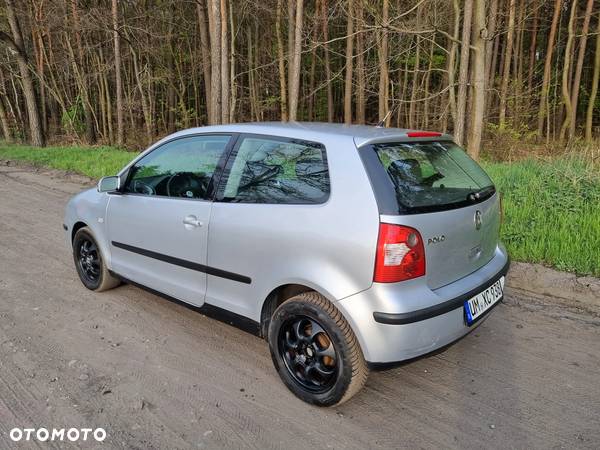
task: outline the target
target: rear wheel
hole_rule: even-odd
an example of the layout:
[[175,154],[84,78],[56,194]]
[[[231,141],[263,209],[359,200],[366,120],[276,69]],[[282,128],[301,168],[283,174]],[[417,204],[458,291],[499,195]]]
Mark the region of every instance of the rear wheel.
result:
[[73,255],[75,264],[79,277],[82,282],[88,289],[100,292],[115,287],[119,284],[119,280],[112,276],[109,272],[102,257],[100,249],[95,239],[91,233],[88,227],[83,227],[76,232],[73,241]]
[[320,406],[331,406],[345,402],[360,390],[364,384],[368,375],[368,369],[358,342],[348,323],[333,304],[316,292],[307,292],[291,298],[278,307],[273,316],[269,328],[269,343],[273,362],[282,380],[291,391],[302,400]]

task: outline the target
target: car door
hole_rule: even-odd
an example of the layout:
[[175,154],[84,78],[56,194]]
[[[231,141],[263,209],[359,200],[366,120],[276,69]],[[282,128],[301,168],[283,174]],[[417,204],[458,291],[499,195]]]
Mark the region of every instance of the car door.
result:
[[129,170],[121,193],[111,195],[107,208],[107,225],[110,242],[112,270],[123,277],[165,294],[198,306],[203,304],[206,291],[206,266],[208,225],[211,209],[214,181],[219,175],[219,168],[223,165],[232,136],[211,134],[180,137],[161,145],[137,161]]

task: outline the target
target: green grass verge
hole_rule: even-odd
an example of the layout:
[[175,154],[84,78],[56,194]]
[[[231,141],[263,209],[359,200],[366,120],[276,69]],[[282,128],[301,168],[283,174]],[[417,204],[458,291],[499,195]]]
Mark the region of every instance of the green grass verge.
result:
[[582,159],[565,157],[547,162],[528,160],[511,163],[484,163],[483,165],[493,179],[498,189],[503,195],[504,221],[502,228],[502,238],[514,260],[539,263],[554,267],[560,270],[600,276],[600,176],[597,170]]
[[40,148],[16,145],[8,145],[0,143],[0,159],[17,160],[25,161],[36,166],[60,169],[79,173],[94,178],[99,178],[106,175],[114,175],[137,155],[134,153],[106,146],[97,147],[64,146]]
[[[600,175],[596,169],[581,159],[570,157],[547,162],[528,160],[511,163],[482,163],[493,179],[499,191],[503,194],[504,222],[502,226],[502,238],[514,260],[541,263],[562,270],[600,276]],[[22,160],[36,165],[72,171],[95,178],[115,174],[134,157],[133,153],[109,147],[48,147],[43,149],[21,146],[0,144],[0,159]]]

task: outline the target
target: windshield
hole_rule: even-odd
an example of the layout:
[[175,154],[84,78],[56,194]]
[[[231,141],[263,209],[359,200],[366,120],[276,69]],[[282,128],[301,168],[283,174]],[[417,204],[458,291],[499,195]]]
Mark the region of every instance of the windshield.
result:
[[397,200],[401,209],[415,209],[420,211],[445,209],[469,204],[489,198],[495,191],[492,181],[479,165],[473,160],[457,145],[449,141],[429,141],[425,142],[404,142],[373,144],[378,159],[395,188]]

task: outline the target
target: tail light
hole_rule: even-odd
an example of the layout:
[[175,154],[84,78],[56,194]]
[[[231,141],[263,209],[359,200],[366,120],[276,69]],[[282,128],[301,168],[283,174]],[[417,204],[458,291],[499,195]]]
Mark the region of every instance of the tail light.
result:
[[374,278],[374,282],[389,283],[403,281],[419,277],[425,275],[425,255],[423,242],[420,233],[415,229],[404,226],[384,223],[380,223],[375,265]]

